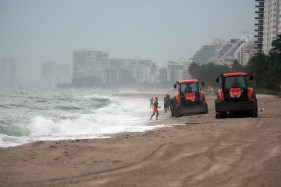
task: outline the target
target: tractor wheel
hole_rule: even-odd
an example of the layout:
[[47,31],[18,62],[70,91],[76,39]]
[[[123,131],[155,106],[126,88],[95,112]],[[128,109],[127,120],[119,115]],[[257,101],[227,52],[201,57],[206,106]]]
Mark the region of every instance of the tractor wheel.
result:
[[171,117],[174,117],[174,114],[172,109],[170,107],[171,113]]
[[254,107],[251,111],[251,117],[255,118],[258,117],[258,113],[257,100],[255,100]]
[[255,117],[258,117],[258,107],[256,105],[255,110]]
[[217,112],[216,115],[216,119],[223,119],[227,117],[227,112]]
[[171,116],[174,117],[175,117],[175,111],[174,113],[175,109],[175,105],[174,102],[175,102],[173,98],[170,100],[170,106]]
[[174,111],[175,117],[182,117],[182,115],[179,115],[177,107],[177,104],[175,104],[176,106]]
[[206,100],[205,102],[205,98],[203,103],[206,107],[204,112],[202,113],[204,114],[208,114],[208,106]]
[[171,98],[170,104],[170,108],[172,117],[179,117],[178,113],[176,100],[173,98],[172,100]]
[[218,119],[220,119],[220,117],[219,113],[216,113],[216,114],[215,118]]

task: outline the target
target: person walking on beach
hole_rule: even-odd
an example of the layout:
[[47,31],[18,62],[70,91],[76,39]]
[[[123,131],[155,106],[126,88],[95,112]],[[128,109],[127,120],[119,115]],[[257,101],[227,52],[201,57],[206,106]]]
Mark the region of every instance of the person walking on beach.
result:
[[150,109],[154,107],[153,106],[154,99],[155,98],[151,97],[150,102]]
[[153,114],[151,116],[150,121],[155,114],[156,112],[156,120],[158,120],[159,111],[158,110],[158,99],[159,98],[155,97],[155,101],[153,103]]
[[164,108],[166,114],[169,109],[170,101],[170,97],[167,93],[166,96],[164,98]]

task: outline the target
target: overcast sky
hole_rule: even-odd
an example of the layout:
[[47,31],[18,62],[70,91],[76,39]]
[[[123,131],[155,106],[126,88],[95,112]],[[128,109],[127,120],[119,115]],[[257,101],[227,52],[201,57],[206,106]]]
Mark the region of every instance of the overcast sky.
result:
[[100,50],[108,52],[110,57],[123,58],[139,58],[150,59],[159,64],[163,64],[170,60],[189,59],[203,45],[216,38],[228,40],[232,38],[240,38],[246,32],[254,34],[255,0],[0,0],[0,57],[15,57],[18,64],[18,70],[21,76],[28,73],[27,77],[40,76],[41,64],[51,60],[60,63],[72,63],[72,51],[77,49]]

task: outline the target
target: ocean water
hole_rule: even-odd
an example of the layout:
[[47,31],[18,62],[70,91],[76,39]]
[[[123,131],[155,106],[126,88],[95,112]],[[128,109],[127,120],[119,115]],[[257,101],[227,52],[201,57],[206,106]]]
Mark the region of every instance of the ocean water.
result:
[[149,107],[149,98],[129,98],[113,96],[115,92],[99,90],[95,89],[91,90],[87,89],[54,89],[50,90],[44,89],[2,89],[0,92],[0,147],[6,147],[15,146],[31,142],[53,140],[70,140],[81,139],[106,138],[113,134],[123,132],[141,132],[164,126],[162,125],[153,126],[147,125],[151,114]]

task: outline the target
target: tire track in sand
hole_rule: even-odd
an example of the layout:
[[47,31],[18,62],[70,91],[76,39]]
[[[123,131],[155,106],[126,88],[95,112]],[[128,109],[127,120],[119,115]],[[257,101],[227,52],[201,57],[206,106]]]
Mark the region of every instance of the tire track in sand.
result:
[[[68,181],[71,184],[87,180],[91,180],[90,184],[97,184],[95,185],[103,184],[107,182],[107,180],[102,179],[101,176],[104,175],[117,173],[124,172],[129,172],[129,171],[138,169],[143,166],[147,164],[149,164],[149,160],[154,157],[161,157],[169,146],[169,144],[163,144],[159,146],[155,149],[155,150],[141,160],[130,164],[115,168],[111,169],[93,172],[83,174],[74,176],[57,178],[43,181],[39,181],[27,182],[24,185],[35,186],[40,183],[40,186],[47,185],[45,186],[53,185],[57,185],[64,184],[64,181]],[[92,180],[95,179],[95,181]]]
[[[257,168],[262,168],[264,163],[269,160],[273,157],[277,157],[281,155],[281,146],[277,143],[280,142],[280,132],[278,133],[274,130],[269,129],[265,129],[264,120],[259,120],[247,130],[233,139],[229,138],[224,140],[224,144],[218,144],[213,150],[214,156],[213,163],[211,163],[203,170],[195,175],[190,176],[186,177],[184,185],[190,186],[200,186],[207,183],[211,186],[230,186],[234,184],[237,186],[241,185],[241,184],[246,177],[244,176],[254,176],[257,171]],[[252,134],[252,136],[245,137],[243,134]],[[272,146],[268,146],[268,144],[277,144]],[[235,144],[231,144],[232,142],[236,142]],[[267,125],[271,125],[269,122]],[[250,130],[253,133],[249,133]],[[220,139],[219,142],[223,142]]]

